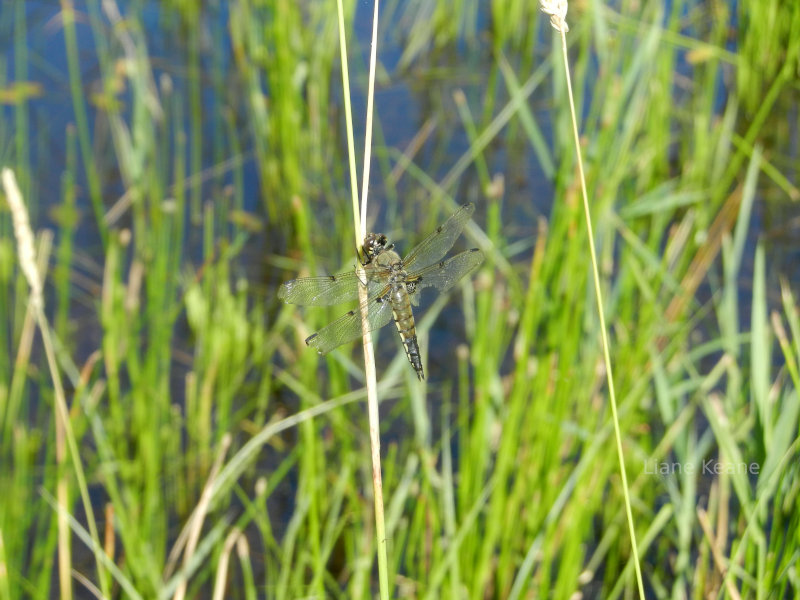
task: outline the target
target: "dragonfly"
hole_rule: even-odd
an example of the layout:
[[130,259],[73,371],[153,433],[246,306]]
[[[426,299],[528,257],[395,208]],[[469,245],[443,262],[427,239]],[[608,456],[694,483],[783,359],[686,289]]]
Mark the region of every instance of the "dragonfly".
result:
[[463,206],[401,259],[383,233],[369,233],[364,240],[361,261],[364,273],[361,277],[354,271],[323,277],[300,278],[288,281],[280,286],[277,297],[287,303],[314,306],[329,306],[359,300],[359,286],[367,286],[367,297],[362,306],[343,315],[307,338],[305,342],[322,356],[336,348],[363,335],[362,310],[367,310],[366,328],[369,332],[381,328],[393,319],[408,359],[420,380],[425,379],[412,307],[418,305],[422,288],[432,287],[443,294],[463,278],[477,270],[484,260],[484,253],[475,247],[443,260],[459,236],[475,210],[474,204],[470,203]]

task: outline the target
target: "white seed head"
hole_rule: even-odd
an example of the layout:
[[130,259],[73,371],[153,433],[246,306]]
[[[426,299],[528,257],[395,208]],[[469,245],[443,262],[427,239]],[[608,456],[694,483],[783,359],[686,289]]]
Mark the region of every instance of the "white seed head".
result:
[[2,172],[2,181],[12,217],[21,269],[27,280],[31,289],[30,300],[34,307],[41,308],[43,304],[42,284],[38,271],[34,246],[34,237],[30,225],[26,208],[12,169],[4,168]]
[[546,14],[550,15],[550,22],[553,28],[561,32],[567,33],[570,30],[566,22],[566,17],[568,8],[568,4],[567,0],[540,0],[540,10]]

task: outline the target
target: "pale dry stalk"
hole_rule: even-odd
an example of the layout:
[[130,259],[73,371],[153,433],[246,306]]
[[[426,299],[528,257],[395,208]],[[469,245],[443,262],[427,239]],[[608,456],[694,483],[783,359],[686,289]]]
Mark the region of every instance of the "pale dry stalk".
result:
[[[55,420],[56,448],[56,459],[59,466],[64,464],[66,457],[65,428],[67,417],[65,399],[49,336],[49,330],[44,315],[44,306],[41,280],[36,262],[36,254],[34,248],[34,238],[30,224],[27,210],[12,169],[4,168],[1,175],[3,186],[12,216],[13,223],[21,269],[29,284],[30,290],[29,300],[42,335],[55,389],[57,416]],[[58,527],[58,567],[61,598],[72,599],[71,574],[71,555],[69,525],[66,511],[60,510],[57,517]],[[68,483],[65,474],[58,479],[56,494],[59,504],[66,509],[69,501]]]

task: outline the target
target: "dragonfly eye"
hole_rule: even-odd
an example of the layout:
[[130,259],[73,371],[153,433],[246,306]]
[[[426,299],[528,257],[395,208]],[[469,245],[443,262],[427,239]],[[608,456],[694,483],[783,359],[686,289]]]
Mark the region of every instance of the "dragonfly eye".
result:
[[373,258],[382,252],[385,248],[388,240],[384,234],[379,234],[371,233],[366,236],[363,247],[365,255],[369,258]]

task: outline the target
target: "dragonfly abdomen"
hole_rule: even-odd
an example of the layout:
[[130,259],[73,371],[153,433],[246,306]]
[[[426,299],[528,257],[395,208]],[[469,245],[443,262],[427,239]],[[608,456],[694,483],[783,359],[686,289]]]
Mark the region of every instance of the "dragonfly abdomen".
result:
[[424,372],[421,360],[419,347],[416,334],[415,323],[409,296],[404,283],[396,283],[392,289],[391,298],[392,308],[394,320],[408,359],[410,363],[415,370],[420,380],[424,379]]

